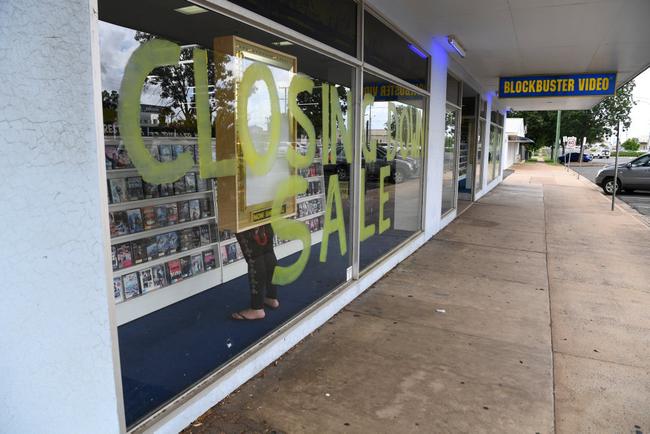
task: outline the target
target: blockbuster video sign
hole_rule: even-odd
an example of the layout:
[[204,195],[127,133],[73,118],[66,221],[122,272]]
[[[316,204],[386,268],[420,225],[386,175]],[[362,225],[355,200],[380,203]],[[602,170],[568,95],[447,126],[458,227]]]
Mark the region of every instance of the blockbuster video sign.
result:
[[614,95],[616,88],[616,73],[601,73],[599,74],[540,75],[532,76],[508,77],[501,77],[499,84],[499,98],[532,97],[556,97],[579,96],[595,96]]

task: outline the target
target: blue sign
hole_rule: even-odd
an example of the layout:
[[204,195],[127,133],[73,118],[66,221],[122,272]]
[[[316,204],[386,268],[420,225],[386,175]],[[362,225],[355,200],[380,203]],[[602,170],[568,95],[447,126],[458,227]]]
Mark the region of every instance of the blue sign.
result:
[[614,95],[616,88],[616,73],[603,73],[601,74],[573,74],[567,75],[504,77],[500,78],[499,89],[499,98],[534,97],[555,97],[578,96],[593,96]]

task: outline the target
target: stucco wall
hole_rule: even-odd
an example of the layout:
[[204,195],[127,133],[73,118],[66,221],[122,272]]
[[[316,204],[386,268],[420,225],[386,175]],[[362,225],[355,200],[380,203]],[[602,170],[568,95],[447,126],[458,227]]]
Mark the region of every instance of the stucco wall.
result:
[[103,229],[106,225],[105,185],[100,170],[104,155],[98,154],[95,105],[99,100],[93,90],[93,66],[91,48],[91,11],[97,7],[86,0],[0,0],[0,141],[3,150],[0,160],[0,228],[0,273],[3,277],[0,289],[0,431],[11,433],[63,433],[118,432],[120,427],[112,345],[109,304],[109,260],[105,256],[107,239]]

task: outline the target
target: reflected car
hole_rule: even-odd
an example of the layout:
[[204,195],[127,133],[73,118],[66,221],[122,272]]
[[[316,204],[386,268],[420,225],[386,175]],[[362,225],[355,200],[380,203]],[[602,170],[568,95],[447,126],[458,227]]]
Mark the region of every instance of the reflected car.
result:
[[603,190],[607,194],[613,194],[614,191],[619,192],[624,191],[645,190],[650,191],[650,153],[639,157],[623,165],[619,165],[617,176],[618,182],[614,182],[615,170],[615,165],[608,165],[604,167],[597,173],[595,181]]
[[[418,176],[420,169],[419,161],[409,157],[403,158],[397,154],[390,162],[387,158],[387,148],[381,144],[377,146],[377,156],[376,161],[370,162],[366,162],[362,158],[362,163],[366,171],[366,179],[378,179],[380,175],[380,169],[384,166],[390,166],[390,172],[389,181],[396,184],[401,183],[412,177]],[[336,173],[341,181],[349,180],[350,176],[350,166],[345,157],[343,146],[339,144],[337,148],[337,161],[335,165],[333,164],[324,165],[324,170],[328,175]]]
[[[560,163],[564,164],[567,162],[579,162],[580,157],[580,153],[578,152],[570,152],[566,154],[559,157],[558,159]],[[582,161],[585,162],[589,162],[593,160],[593,159],[592,155],[585,153],[584,152]]]

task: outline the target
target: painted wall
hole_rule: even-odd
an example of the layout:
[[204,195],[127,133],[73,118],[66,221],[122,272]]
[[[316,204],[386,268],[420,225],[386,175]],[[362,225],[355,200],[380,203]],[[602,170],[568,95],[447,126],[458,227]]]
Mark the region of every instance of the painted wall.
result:
[[112,344],[109,284],[106,207],[101,198],[107,197],[103,177],[103,152],[98,154],[95,107],[101,105],[93,87],[93,65],[91,51],[91,10],[97,8],[86,0],[14,0],[0,3],[0,140],[3,150],[0,166],[2,205],[0,209],[0,272],[2,276],[0,316],[0,431],[10,433],[87,433],[94,432],[115,433],[121,429],[115,377],[116,367]]

